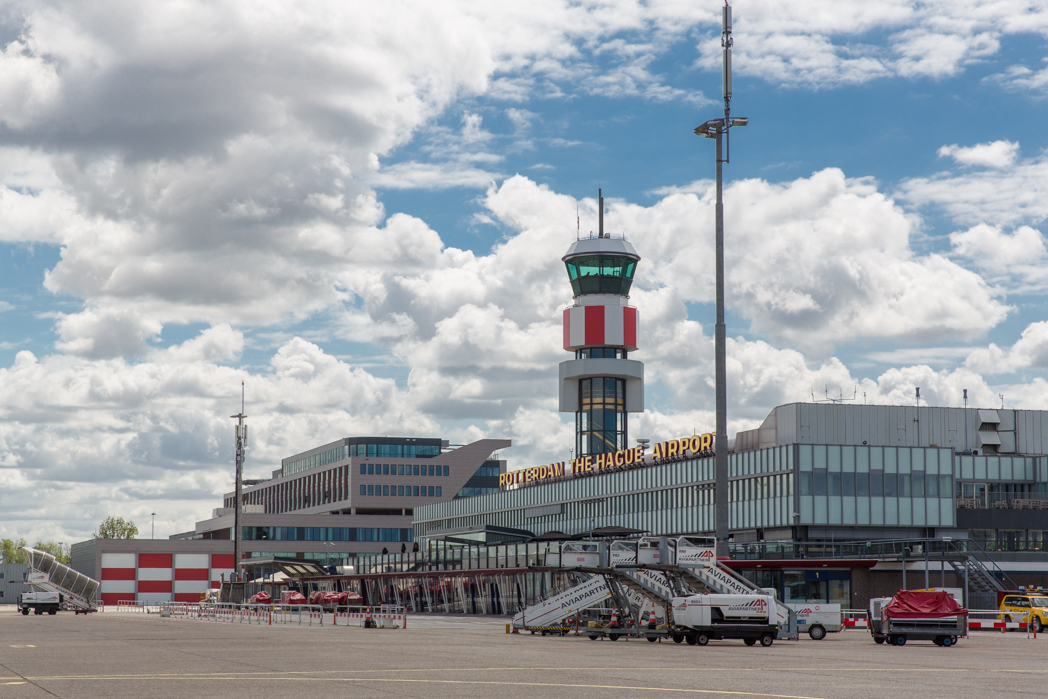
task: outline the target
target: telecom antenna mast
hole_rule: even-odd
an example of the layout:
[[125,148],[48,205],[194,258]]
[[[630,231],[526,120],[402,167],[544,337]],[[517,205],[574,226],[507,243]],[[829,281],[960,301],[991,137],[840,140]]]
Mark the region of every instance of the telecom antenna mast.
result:
[[[722,13],[722,73],[724,112],[723,118],[710,120],[694,129],[694,133],[716,141],[716,176],[716,312],[715,335],[716,432],[715,441],[715,520],[716,552],[717,556],[727,556],[729,531],[728,447],[726,408],[726,331],[725,327],[723,185],[722,164],[730,162],[730,129],[734,126],[747,126],[748,118],[730,118],[730,105],[732,94],[732,76],[731,59],[733,43],[731,7],[726,1]],[[722,149],[722,144],[727,145],[726,154]]]
[[242,380],[242,407],[240,413],[230,417],[238,420],[235,430],[236,451],[235,456],[235,491],[234,514],[234,564],[233,575],[234,581],[241,581],[242,541],[242,528],[241,524],[242,500],[243,465],[248,439],[248,427],[244,420],[248,417],[244,412],[244,383]]

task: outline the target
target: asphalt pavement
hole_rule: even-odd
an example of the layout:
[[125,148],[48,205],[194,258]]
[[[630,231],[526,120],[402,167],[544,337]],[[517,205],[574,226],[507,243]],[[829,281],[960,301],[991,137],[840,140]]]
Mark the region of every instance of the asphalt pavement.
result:
[[243,697],[469,697],[506,699],[554,695],[577,697],[699,696],[843,699],[872,697],[901,698],[1046,696],[1048,638],[1028,639],[1024,633],[980,633],[950,649],[914,642],[900,648],[874,644],[866,630],[848,630],[821,641],[777,642],[769,648],[747,647],[740,641],[715,641],[704,647],[630,639],[592,641],[585,637],[506,634],[504,618],[410,616],[407,629],[367,629],[356,627],[263,626],[162,618],[156,615],[108,612],[89,615],[20,616],[9,606],[0,608],[0,698]]

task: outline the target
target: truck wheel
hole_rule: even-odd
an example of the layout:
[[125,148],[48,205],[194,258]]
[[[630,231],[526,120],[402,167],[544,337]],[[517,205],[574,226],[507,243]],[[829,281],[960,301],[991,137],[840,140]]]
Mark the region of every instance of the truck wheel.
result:
[[808,634],[812,640],[823,640],[826,635],[826,631],[824,627],[820,625],[814,625],[809,628]]
[[671,635],[673,642],[678,644],[683,642],[684,640],[684,635],[675,633]]
[[906,643],[906,637],[903,635],[898,635],[895,639],[895,645],[900,646],[904,646]]
[[771,633],[766,632],[760,636],[760,642],[763,647],[770,647],[773,643],[774,639]]
[[57,609],[57,608],[52,607],[48,609],[48,614],[51,615],[56,615],[58,610]]
[[942,640],[940,645],[944,647],[950,647],[953,643],[953,639],[949,636],[945,636]]
[[695,634],[689,634],[684,637],[688,645],[693,645],[693,646],[697,644],[697,640]]
[[34,614],[37,615],[42,615],[44,611],[38,608],[34,608]]
[[652,643],[654,643],[659,639],[655,636],[647,636],[647,640]]
[[876,644],[882,644],[885,642],[885,638],[882,636],[874,636],[874,640]]
[[709,636],[705,633],[698,633],[695,637],[696,644],[700,646],[706,646],[709,641]]
[[589,636],[590,640],[596,641],[597,639],[598,641],[598,636],[595,634],[590,634]]
[[745,638],[744,641],[745,645],[750,646],[754,646],[756,643],[757,639],[753,638]]
[[618,634],[608,634],[608,639],[611,641],[616,641],[618,640],[620,635]]
[[22,614],[24,615],[28,615],[30,610],[29,609],[28,607],[23,607],[21,611]]

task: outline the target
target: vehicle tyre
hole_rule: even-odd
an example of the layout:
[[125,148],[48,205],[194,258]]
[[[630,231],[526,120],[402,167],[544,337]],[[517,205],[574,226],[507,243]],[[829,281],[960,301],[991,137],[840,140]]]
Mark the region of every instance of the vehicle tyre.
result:
[[533,630],[529,632],[532,634],[530,635],[535,635],[535,631]]
[[885,638],[882,636],[874,636],[874,640],[876,644],[882,644],[885,642]]
[[1032,623],[1033,630],[1037,633],[1041,633],[1044,627],[1040,617],[1034,615]]
[[53,607],[48,609],[48,614],[51,615],[56,615],[58,610],[56,610],[58,609]]
[[709,641],[709,636],[705,633],[698,633],[695,638],[696,644],[700,646],[706,646]]
[[906,638],[904,635],[900,635],[895,637],[895,644],[898,646],[902,646],[906,644]]
[[947,636],[943,638],[942,637],[940,645],[944,647],[949,647],[953,644],[953,640],[951,636]]
[[34,614],[37,615],[41,615],[43,614],[43,610],[39,609],[40,608],[35,608],[34,610]]
[[590,640],[596,641],[597,639],[598,641],[598,636],[595,634],[590,634],[589,636]]
[[560,632],[560,636],[563,637],[567,636],[569,632],[569,630],[568,629],[564,629]]
[[760,636],[760,642],[763,647],[769,647],[773,644],[774,638],[772,634],[766,632]]
[[685,637],[681,634],[677,634],[675,633],[671,635],[673,642],[678,644],[683,642]]
[[655,636],[647,636],[648,643],[649,642],[654,643],[659,639]]
[[23,609],[22,607],[21,613],[24,615],[28,615],[30,610],[29,609],[28,607],[24,607]]
[[611,641],[616,641],[619,639],[620,635],[618,634],[609,634],[607,638]]
[[745,638],[744,641],[745,645],[750,646],[754,646],[756,643],[757,639],[753,638]]
[[688,645],[693,645],[693,646],[697,644],[697,640],[695,634],[689,634],[684,637]]
[[824,626],[818,625],[814,625],[809,628],[808,634],[812,640],[823,640],[826,635],[826,630]]
[[943,637],[939,636],[938,636],[933,639],[932,639],[934,644],[938,646],[942,646],[943,644]]

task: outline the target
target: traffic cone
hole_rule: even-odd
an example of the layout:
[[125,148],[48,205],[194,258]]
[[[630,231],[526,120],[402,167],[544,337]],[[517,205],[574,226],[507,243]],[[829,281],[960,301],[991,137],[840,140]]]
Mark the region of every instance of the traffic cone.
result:
[[617,608],[613,608],[610,622],[609,626],[612,628],[618,628],[618,623]]
[[650,612],[649,620],[648,625],[649,630],[657,630],[657,623],[654,605]]
[[366,609],[365,620],[365,625],[364,623],[365,628],[373,628],[372,613],[371,607],[369,605]]

